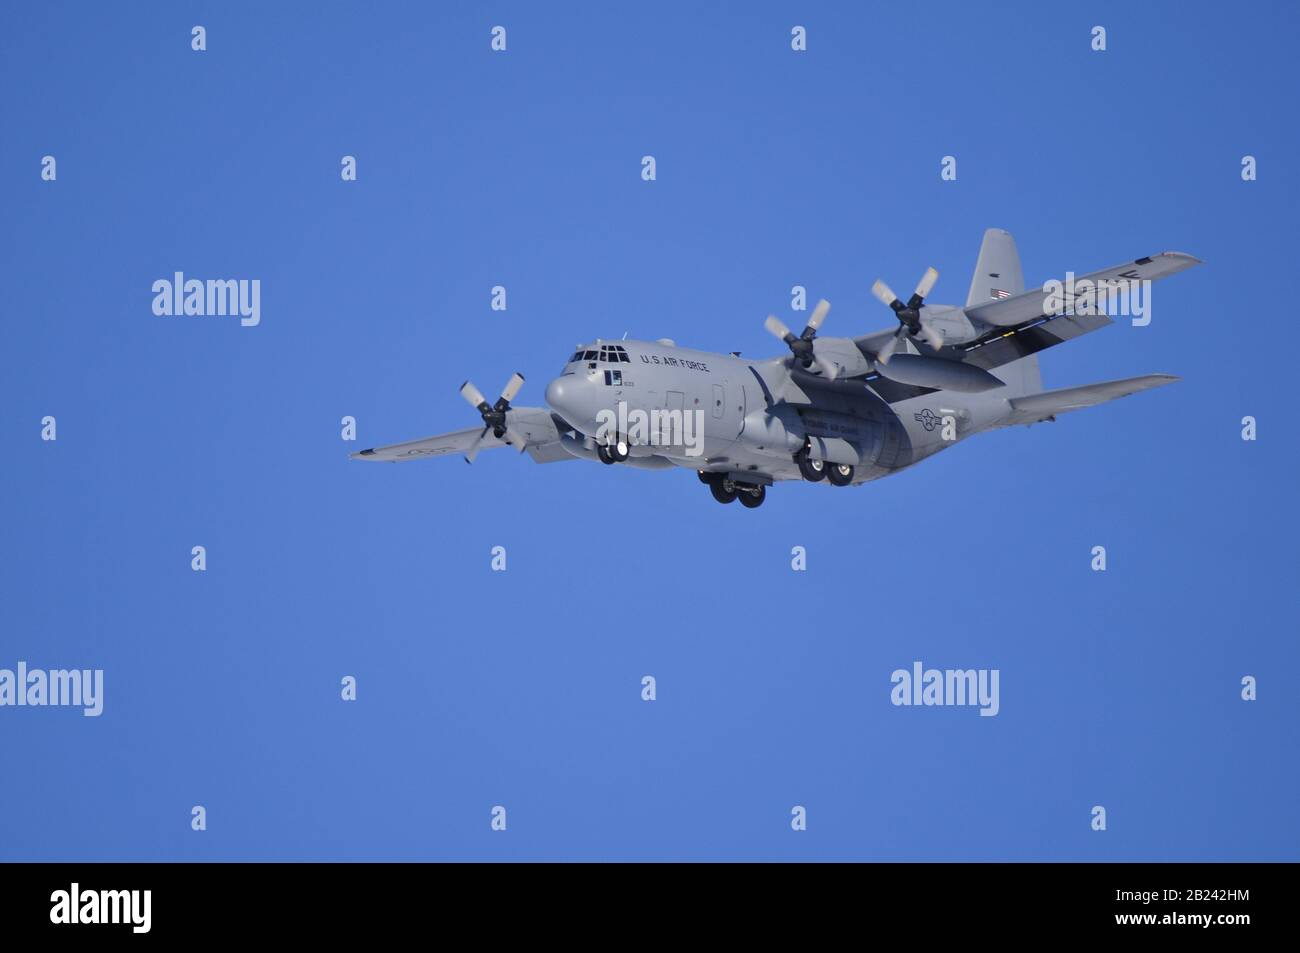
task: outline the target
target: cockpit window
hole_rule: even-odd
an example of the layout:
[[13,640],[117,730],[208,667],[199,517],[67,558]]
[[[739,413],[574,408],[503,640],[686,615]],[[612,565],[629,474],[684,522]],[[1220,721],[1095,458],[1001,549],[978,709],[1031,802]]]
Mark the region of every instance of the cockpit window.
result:
[[603,363],[632,363],[624,345],[600,345],[598,349],[583,349],[578,351],[569,359],[569,363],[580,361],[597,361]]

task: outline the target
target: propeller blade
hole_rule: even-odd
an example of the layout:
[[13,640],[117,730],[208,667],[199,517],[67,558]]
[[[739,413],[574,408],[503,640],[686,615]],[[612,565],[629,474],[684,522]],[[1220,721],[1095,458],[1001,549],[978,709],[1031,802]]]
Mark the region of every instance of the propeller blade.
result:
[[900,330],[894,334],[878,352],[876,358],[877,363],[882,364],[887,364],[894,353],[897,347],[902,334],[906,331],[905,327],[900,327]]
[[526,449],[527,443],[527,438],[514,427],[507,424],[505,436],[513,447],[521,453]]
[[919,297],[924,298],[928,296],[939,276],[937,270],[930,266],[923,275],[916,288],[916,293]]
[[467,380],[460,389],[460,393],[469,404],[476,409],[487,403],[482,394],[471,382]]
[[466,451],[465,458],[467,463],[472,464],[477,455],[482,441],[490,428],[485,427]]
[[517,372],[510,378],[502,392],[501,397],[508,403],[513,400],[523,385],[525,378]]
[[830,303],[824,299],[820,299],[814,309],[814,311],[808,321],[807,327],[814,332],[818,330],[825,319],[830,309]]
[[924,336],[932,348],[939,351],[944,345],[944,338],[941,332],[922,320],[921,328]]
[[892,306],[894,302],[899,300],[892,290],[881,280],[876,280],[871,289],[873,295],[884,304],[888,306]]
[[774,315],[769,315],[763,326],[772,334],[783,341],[794,337],[789,328]]

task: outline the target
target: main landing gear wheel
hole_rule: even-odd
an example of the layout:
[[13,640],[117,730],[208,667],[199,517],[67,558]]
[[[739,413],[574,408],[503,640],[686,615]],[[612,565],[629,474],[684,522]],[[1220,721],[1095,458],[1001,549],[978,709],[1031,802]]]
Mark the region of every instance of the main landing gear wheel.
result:
[[766,486],[762,484],[736,483],[724,474],[698,471],[699,480],[708,485],[713,496],[719,503],[728,504],[738,499],[747,508],[756,508],[762,505],[766,496]]
[[827,466],[824,461],[810,458],[806,449],[795,456],[795,461],[803,478],[810,482],[817,482],[826,477]]
[[827,469],[827,477],[830,483],[836,486],[847,486],[852,482],[856,468],[850,465],[836,464],[831,464]]
[[715,499],[720,503],[727,504],[733,502],[737,497],[737,490],[725,481],[719,478],[709,482],[710,491]]

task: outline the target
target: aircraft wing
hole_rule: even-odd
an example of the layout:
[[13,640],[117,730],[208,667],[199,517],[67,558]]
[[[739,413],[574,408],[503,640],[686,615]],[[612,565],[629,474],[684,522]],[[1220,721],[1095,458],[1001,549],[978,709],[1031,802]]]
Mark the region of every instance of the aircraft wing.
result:
[[1000,427],[1031,424],[1046,420],[1053,419],[1056,415],[1093,406],[1180,380],[1176,375],[1154,374],[1144,376],[1056,390],[1010,399],[1012,415],[996,426]]
[[[950,357],[947,347],[939,355],[996,373],[996,368],[1111,324],[1113,320],[1099,309],[1091,314],[1072,314],[1073,300],[1063,301],[1066,313],[1046,315],[1049,294],[1040,287],[1010,297],[991,300],[965,308],[966,315],[990,329],[970,343],[956,345]],[[1200,264],[1199,259],[1182,253],[1167,252],[1075,278],[1076,287],[1086,280],[1095,288],[1098,281],[1127,282],[1158,279]],[[866,382],[892,403],[927,391],[908,385],[895,385],[869,377]],[[867,356],[875,354],[895,331],[888,329],[854,339],[854,343]]]
[[[395,444],[368,449],[350,454],[351,459],[394,462],[467,453],[481,434],[482,439],[478,446],[479,451],[510,445],[504,440],[496,437],[482,426]],[[560,431],[549,411],[544,408],[515,407],[510,409],[510,424],[526,437],[526,447],[516,449],[527,450],[536,462],[553,462],[565,459],[575,459],[559,446]]]
[[[1099,282],[1115,282],[1122,286],[1138,281],[1159,279],[1179,272],[1199,264],[1200,260],[1190,255],[1176,252],[1166,252],[1155,256],[1142,258],[1075,278],[1075,285],[1095,288]],[[1013,296],[988,301],[965,309],[967,317],[990,325],[1004,327],[1015,326],[1047,316],[1048,292],[1040,287]],[[1074,301],[1067,296],[1064,303],[1064,311],[1073,311]]]
[[[392,462],[465,453],[485,428],[481,426],[468,429],[365,450],[350,454],[350,458],[375,461]],[[489,431],[483,438],[479,449],[487,449],[505,445],[504,441],[498,439]]]

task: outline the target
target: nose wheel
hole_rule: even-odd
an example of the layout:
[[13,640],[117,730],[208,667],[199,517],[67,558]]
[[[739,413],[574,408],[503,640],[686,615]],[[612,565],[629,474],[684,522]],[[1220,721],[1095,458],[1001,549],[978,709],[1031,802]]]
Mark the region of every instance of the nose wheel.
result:
[[601,462],[610,465],[622,462],[628,458],[630,450],[626,438],[620,436],[608,445],[598,444],[596,448],[597,455]]

